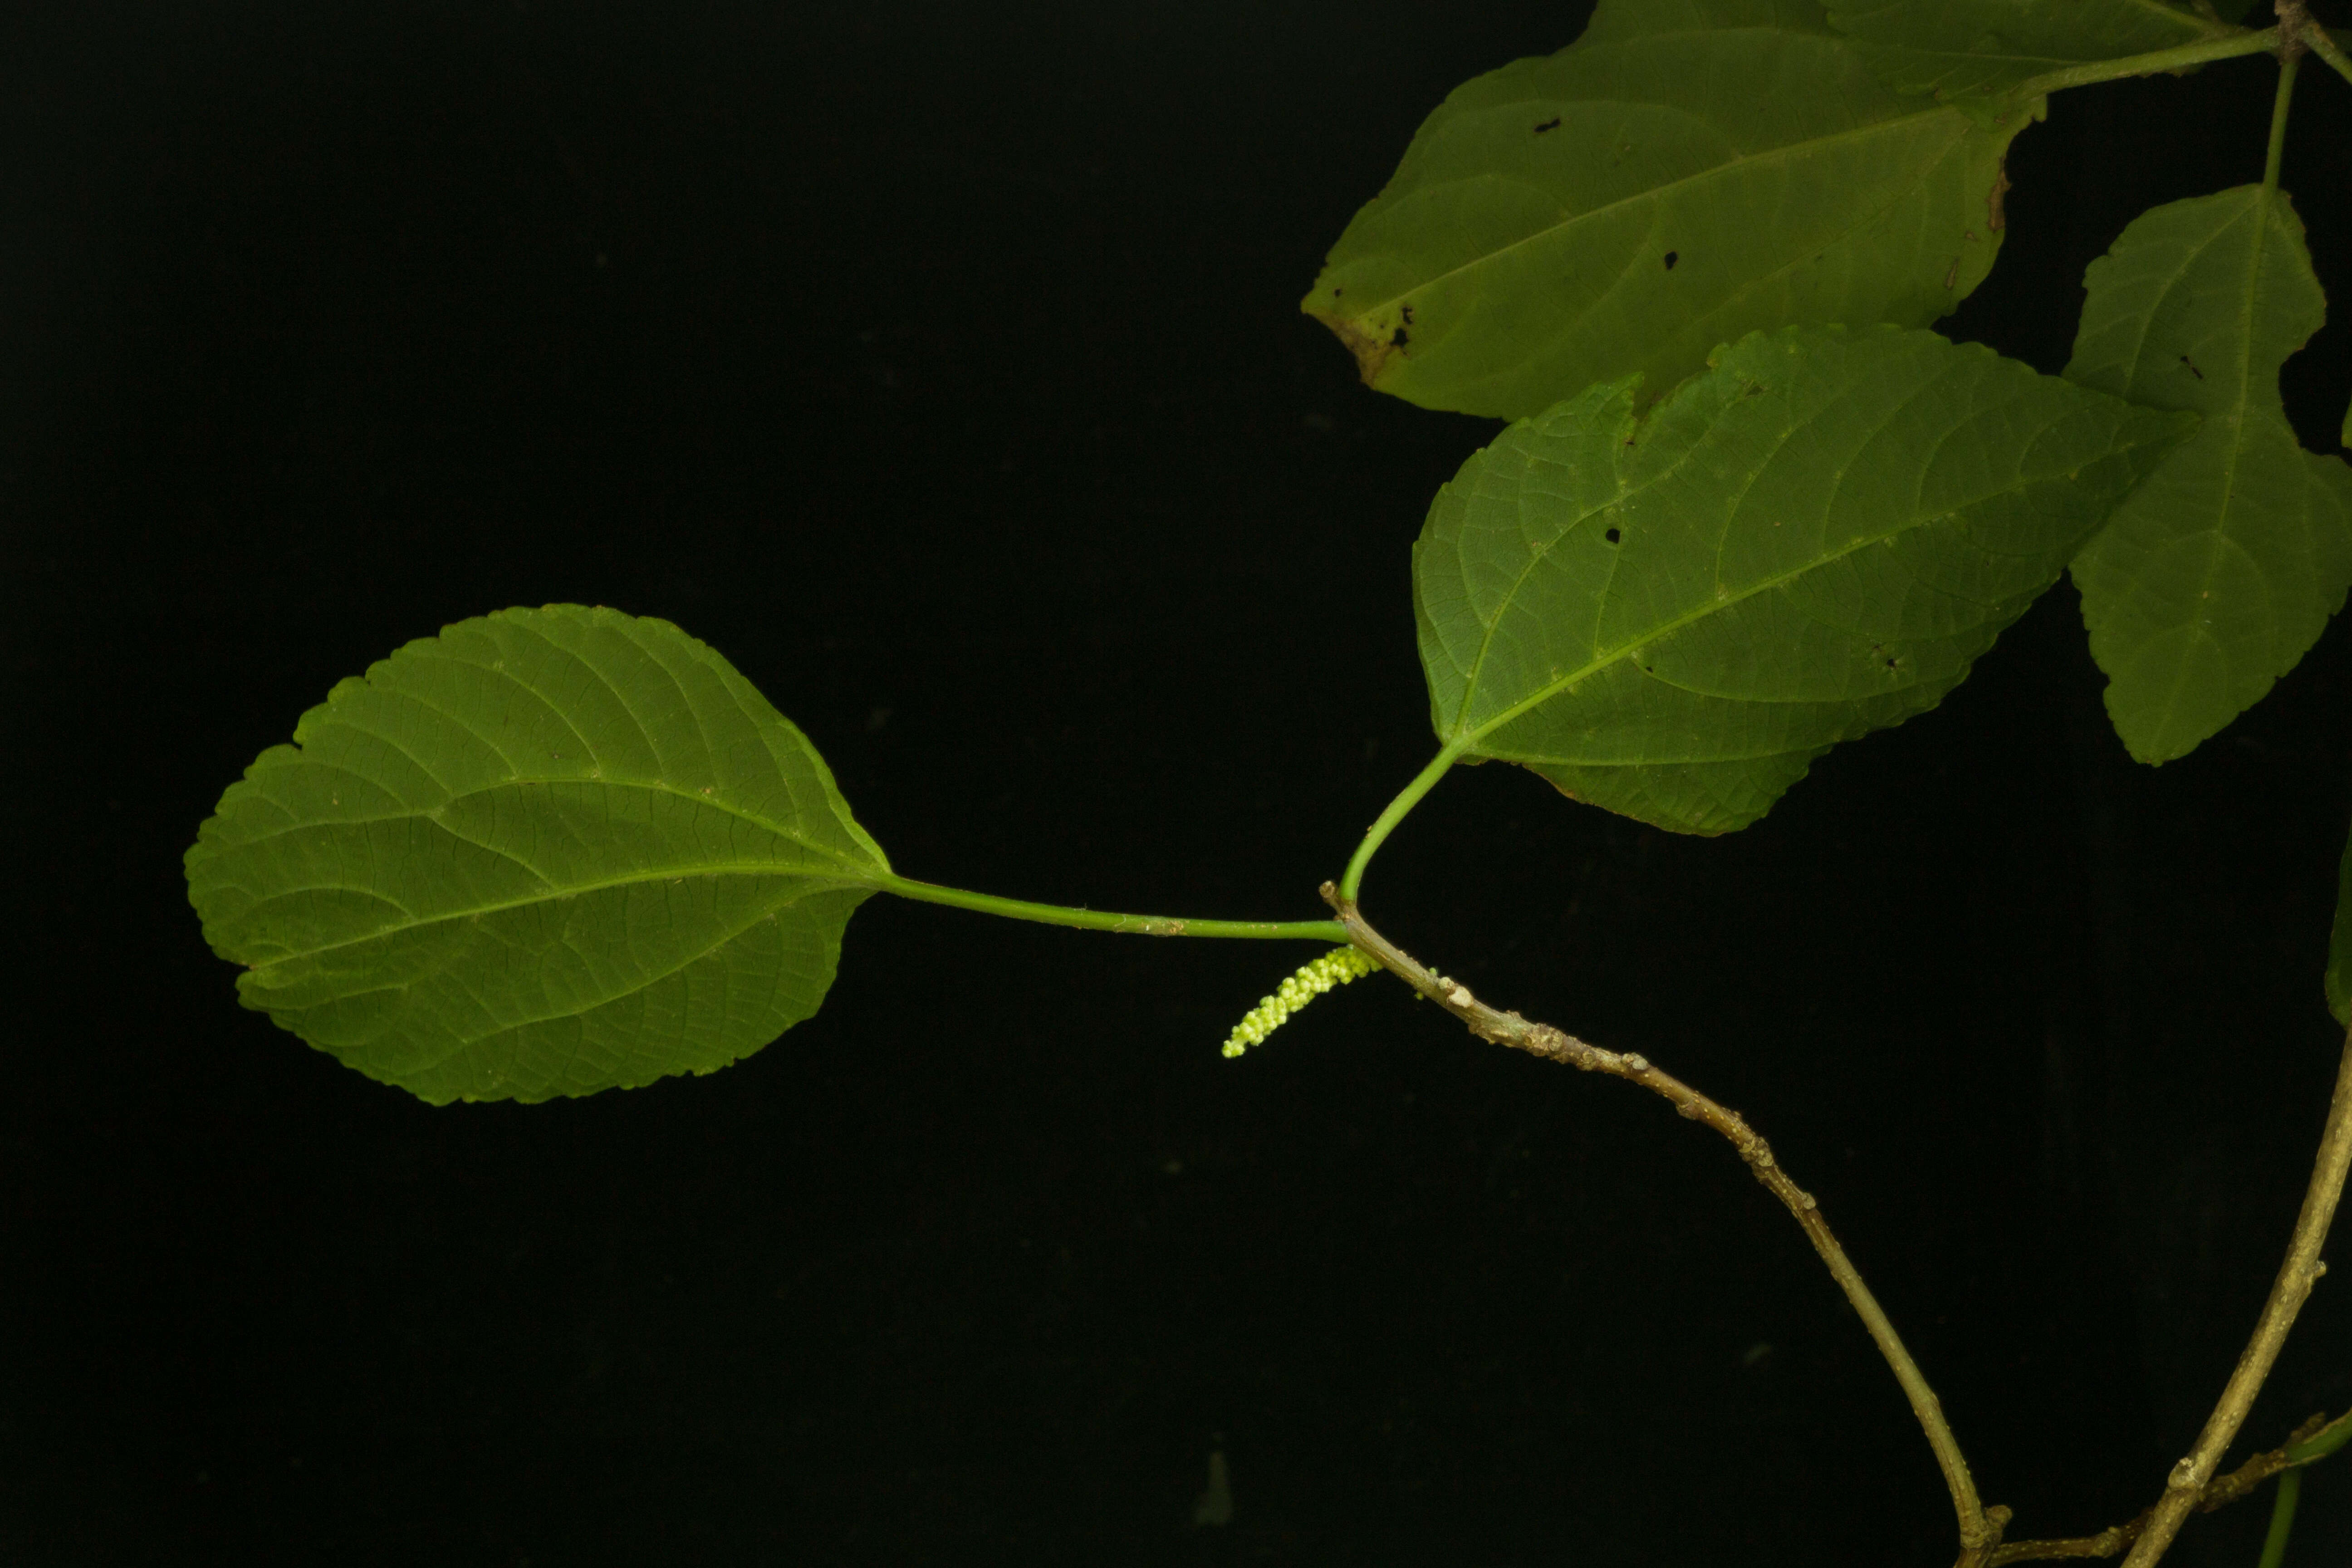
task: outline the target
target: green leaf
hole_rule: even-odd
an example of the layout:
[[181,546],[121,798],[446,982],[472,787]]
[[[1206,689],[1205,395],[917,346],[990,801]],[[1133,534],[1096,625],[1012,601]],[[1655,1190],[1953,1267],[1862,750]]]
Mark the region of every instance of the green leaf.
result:
[[2328,960],[2325,978],[2325,990],[2330,1010],[2338,1022],[2352,1029],[2352,839],[2348,839],[2339,870],[2339,897],[2333,923]]
[[2193,420],[2142,410],[1926,331],[1826,327],[1754,334],[1720,353],[1716,365],[1638,419],[1633,382],[1595,387],[1506,431],[1439,492],[1414,552],[1417,620],[1437,733],[1452,751],[1526,764],[1573,796],[1675,831],[1717,834],[1752,823],[1831,745],[1923,712],[1956,685],[1999,633],[2055,580],[2079,540]]
[[1932,91],[1943,98],[2007,91],[2034,77],[2066,67],[2187,46],[2225,34],[2227,26],[2161,0],[1827,0],[1831,25],[1855,42],[1882,80],[1900,91]]
[[2151,406],[2201,413],[2205,425],[2126,500],[2073,563],[2095,658],[2109,678],[2105,707],[2132,756],[2153,764],[2183,756],[2262,698],[2315,642],[2352,584],[2352,473],[2340,458],[2303,452],[2284,416],[2277,383],[2278,368],[2323,322],[2326,308],[2295,214],[2284,194],[2251,184],[2155,208],[2137,218],[2085,275],[2086,300],[2067,378]]
[[727,1066],[815,1012],[834,977],[841,933],[853,909],[890,872],[882,852],[854,820],[809,742],[717,653],[667,623],[603,609],[552,605],[466,621],[407,646],[333,690],[227,790],[184,859],[192,900],[215,952],[247,968],[237,982],[242,1001],[352,1068],[432,1101],[583,1095]]
[[1640,374],[1656,395],[1700,369],[1715,346],[1755,330],[1803,321],[1925,324],[1953,310],[1989,272],[2001,235],[2004,150],[2040,102],[2009,107],[2000,124],[1888,89],[1870,73],[1858,46],[1831,34],[1814,0],[1604,0],[1583,38],[1552,57],[1516,62],[1457,88],[1421,127],[1388,186],[1350,221],[1302,307],[1349,346],[1369,385],[1426,406],[1515,418],[1597,382]]

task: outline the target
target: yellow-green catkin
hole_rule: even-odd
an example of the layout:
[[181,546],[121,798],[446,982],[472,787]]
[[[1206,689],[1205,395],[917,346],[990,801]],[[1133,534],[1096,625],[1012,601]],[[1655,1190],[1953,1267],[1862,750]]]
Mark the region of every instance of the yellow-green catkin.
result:
[[1272,1032],[1317,996],[1379,968],[1377,963],[1360,950],[1351,946],[1337,948],[1303,966],[1285,981],[1274,994],[1265,997],[1234,1027],[1222,1049],[1226,1058],[1237,1058],[1252,1046],[1261,1044]]

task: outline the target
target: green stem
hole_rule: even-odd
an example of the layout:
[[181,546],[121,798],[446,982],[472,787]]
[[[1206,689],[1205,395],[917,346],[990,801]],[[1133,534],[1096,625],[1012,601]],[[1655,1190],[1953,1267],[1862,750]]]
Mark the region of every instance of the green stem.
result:
[[2297,1502],[2302,1470],[2291,1468],[2279,1475],[2273,1515],[2257,1568],[2282,1568]]
[[2020,84],[2009,96],[2021,100],[2063,89],[2120,79],[2160,73],[2212,61],[2275,50],[2280,43],[2280,28],[2274,27],[2256,32],[2233,30],[2225,36],[2191,45],[2102,61],[2089,62],[2048,72]]
[[2348,81],[2352,81],[2352,58],[2348,58],[2326,29],[2314,23],[2307,23],[2299,36],[2315,53]]
[[2352,1410],[2302,1442],[2284,1449],[2285,1458],[2299,1464],[2332,1454],[2352,1440]]
[[940,904],[1012,919],[1083,929],[1150,935],[1270,940],[1295,939],[1345,944],[1350,939],[1337,921],[1262,921],[1189,919],[1103,911],[1023,900],[931,884],[892,875],[875,884],[878,889],[914,900]]
[[1369,830],[1349,863],[1339,886],[1339,897],[1351,904],[1357,900],[1360,883],[1370,860],[1386,837],[1457,760],[1466,742],[1455,740],[1443,748],[1427,766],[1390,803]]
[[2277,189],[2294,84],[2303,51],[2299,49],[2282,53],[2267,148],[2263,186],[2266,194]]

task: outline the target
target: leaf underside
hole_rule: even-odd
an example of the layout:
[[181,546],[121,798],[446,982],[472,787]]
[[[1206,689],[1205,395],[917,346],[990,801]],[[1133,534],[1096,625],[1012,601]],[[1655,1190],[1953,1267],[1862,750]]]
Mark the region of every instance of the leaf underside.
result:
[[1717,834],[1752,823],[1829,747],[1931,708],[2062,570],[2078,542],[2193,419],[2127,405],[1927,331],[1826,327],[1751,334],[1640,419],[1633,381],[1595,387],[1506,431],[1439,492],[1414,552],[1417,625],[1438,736],[1469,760],[1503,759],[1531,767],[1572,796],[1674,831]]
[[2134,757],[2154,764],[2185,755],[2266,694],[2315,641],[2352,585],[2352,472],[2339,458],[2305,452],[2285,417],[2278,386],[2278,369],[2323,322],[2326,305],[2289,198],[2252,184],[2160,206],[2140,216],[2085,275],[2086,300],[2067,378],[2151,406],[2197,411],[2204,425],[2126,499],[2072,564],[2095,658],[2110,680],[2105,701],[2116,731]]
[[2222,26],[2158,0],[1827,0],[1831,26],[1853,41],[1880,79],[1898,91],[1932,92],[1943,99],[2007,91],[2041,74],[2071,66],[2187,46],[2226,32]]
[[1422,125],[1388,186],[1350,221],[1302,307],[1349,345],[1368,384],[1426,406],[1509,417],[1528,416],[1594,382],[1640,374],[1656,395],[1699,369],[1716,344],[1791,321],[1925,324],[1953,310],[1988,273],[2001,235],[2004,150],[2036,106],[2011,106],[2000,123],[1886,89],[1870,73],[1858,46],[1830,32],[1815,0],[1605,0],[1583,37],[1559,54],[1512,64],[1459,87]]
[[553,605],[465,621],[404,647],[301,717],[292,744],[271,747],[227,790],[185,858],[191,898],[216,953],[247,967],[237,982],[242,1001],[349,1066],[432,1101],[582,1095],[730,1064],[815,1012],[832,981],[845,921],[889,869],[882,852],[854,821],[811,744],[716,652],[667,623],[601,608]]

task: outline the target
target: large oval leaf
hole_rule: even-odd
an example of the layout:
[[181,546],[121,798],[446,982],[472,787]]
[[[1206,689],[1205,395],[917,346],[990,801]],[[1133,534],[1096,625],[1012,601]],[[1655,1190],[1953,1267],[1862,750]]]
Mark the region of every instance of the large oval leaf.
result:
[[667,623],[601,608],[553,605],[466,621],[403,647],[301,717],[292,744],[270,747],[226,794],[184,858],[192,900],[215,952],[245,966],[241,1000],[356,1069],[433,1101],[582,1095],[726,1066],[814,1013],[830,984],[850,911],[889,873],[884,854],[853,819],[814,748],[715,651]]
[[2284,193],[2252,184],[2156,207],[2136,218],[2084,277],[2086,295],[2068,378],[2153,406],[2198,411],[2205,425],[2126,500],[2073,564],[2095,658],[2109,678],[2105,707],[2134,757],[2156,764],[2186,754],[2263,697],[2315,641],[2352,585],[2352,471],[2340,458],[2305,452],[2284,415],[2278,370],[2323,322],[2326,303],[2291,203]]
[[1941,98],[2008,91],[2039,75],[2072,66],[2178,47],[2228,34],[2233,30],[2216,17],[2204,17],[2160,0],[1827,0],[1831,25],[1861,45],[1864,57],[1884,81],[1902,91],[1932,91]]
[[1870,73],[1860,47],[1830,32],[1814,0],[1605,0],[1582,39],[1550,58],[1519,61],[1463,85],[1423,124],[1389,185],[1349,224],[1302,308],[1328,325],[1355,353],[1367,384],[1423,405],[1516,418],[1599,382],[1639,373],[1656,395],[1700,368],[1714,345],[1791,321],[1925,324],[1953,310],[1990,270],[2002,229],[2003,153],[2037,103],[2006,108],[1999,121],[1889,89]]
[[1753,822],[1829,745],[1901,721],[1937,703],[2010,622],[2054,581],[2078,542],[2193,419],[2144,410],[1922,331],[1793,328],[1748,337],[1640,419],[1632,382],[1595,387],[1506,431],[1439,492],[1413,555],[1420,644],[1439,738],[1470,761],[1496,758],[1528,764],[1571,795],[1675,831],[1718,833]]

